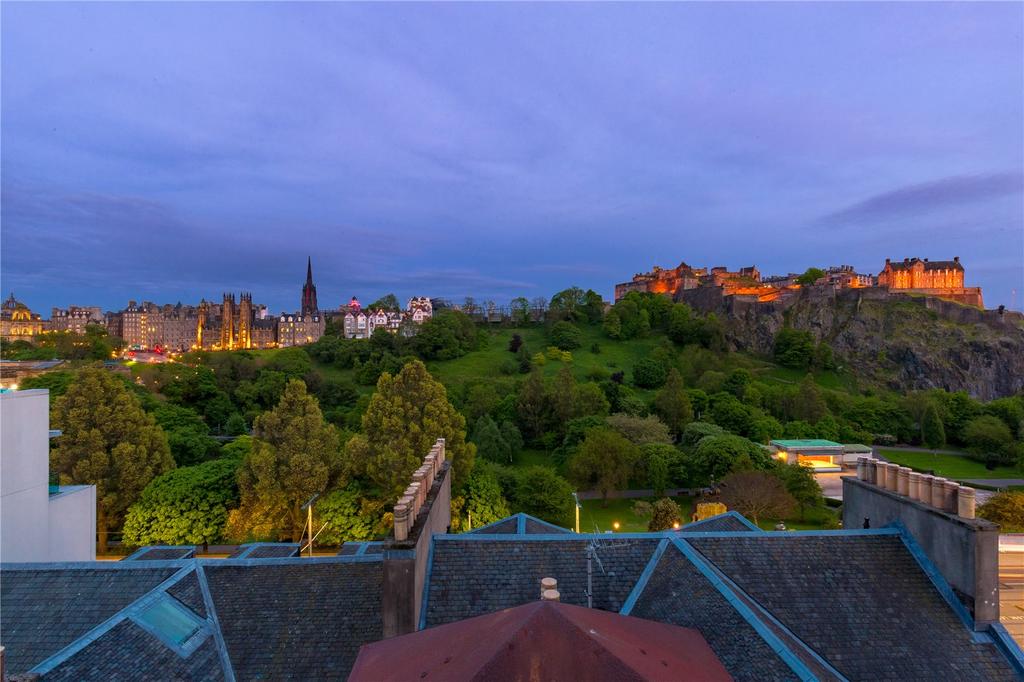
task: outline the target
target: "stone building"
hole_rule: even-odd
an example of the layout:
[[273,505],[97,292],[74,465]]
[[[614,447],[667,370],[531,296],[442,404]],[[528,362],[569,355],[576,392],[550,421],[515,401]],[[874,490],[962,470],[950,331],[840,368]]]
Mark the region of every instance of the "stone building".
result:
[[707,270],[703,268],[693,268],[682,261],[676,268],[666,269],[656,266],[649,272],[635,274],[632,281],[616,284],[614,299],[618,301],[632,291],[673,295],[678,291],[695,288],[700,285],[702,279],[707,277]]
[[70,332],[77,334],[84,334],[86,326],[92,324],[102,325],[105,321],[101,308],[97,306],[71,306],[66,309],[52,307],[50,321],[50,331]]
[[318,313],[309,315],[295,314],[282,314],[277,318],[277,344],[281,347],[299,346],[315,342],[323,335],[326,325],[325,318]]
[[16,300],[13,294],[0,306],[0,337],[5,341],[10,342],[22,340],[31,342],[35,336],[45,331],[45,324],[40,315],[31,311],[26,305]]
[[909,258],[894,262],[887,258],[884,267],[878,276],[878,286],[906,293],[916,293],[943,298],[978,307],[983,307],[982,293],[980,287],[964,287],[965,271],[957,255],[952,261],[929,261],[929,259]]

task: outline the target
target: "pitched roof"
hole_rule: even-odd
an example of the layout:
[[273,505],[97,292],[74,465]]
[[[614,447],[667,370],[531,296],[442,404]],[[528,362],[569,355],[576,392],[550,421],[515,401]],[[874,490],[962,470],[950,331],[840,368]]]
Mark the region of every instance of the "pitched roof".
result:
[[521,512],[467,532],[467,534],[516,534],[520,535],[529,534],[563,534],[572,533],[572,531],[530,515]]
[[345,679],[361,645],[382,637],[381,606],[382,562],[380,556],[343,557],[103,562],[72,564],[4,564],[1,578],[3,618],[0,625],[9,673],[41,673],[46,679],[187,679],[191,680],[250,679]]
[[123,558],[122,561],[146,561],[169,560],[193,558],[195,555],[195,546],[147,546],[141,548],[132,554]]
[[730,511],[725,513],[687,524],[677,532],[681,533],[708,532],[764,532],[736,511]]
[[539,679],[696,680],[707,682],[732,679],[698,631],[592,609],[536,599],[524,605],[363,646],[349,680],[379,682],[429,678],[482,681]]
[[621,608],[661,538],[655,535],[631,538],[614,537],[598,538],[573,534],[561,535],[529,535],[463,534],[434,537],[430,572],[427,578],[427,608],[421,613],[424,626],[434,626],[519,605],[537,599],[541,578],[556,577],[562,603],[587,605],[587,544],[595,543],[597,557],[591,564],[594,607],[617,612]]
[[295,557],[299,555],[300,546],[299,543],[282,543],[263,542],[259,543],[252,543],[239,546],[228,558],[233,559],[256,559],[279,558]]

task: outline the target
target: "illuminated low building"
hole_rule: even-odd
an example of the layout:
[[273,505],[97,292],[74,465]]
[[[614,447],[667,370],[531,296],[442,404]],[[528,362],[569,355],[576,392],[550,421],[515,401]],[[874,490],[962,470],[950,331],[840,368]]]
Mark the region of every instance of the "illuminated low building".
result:
[[788,464],[802,464],[820,472],[837,472],[842,470],[844,451],[843,445],[829,440],[819,439],[799,439],[797,440],[771,440],[769,445],[775,457]]

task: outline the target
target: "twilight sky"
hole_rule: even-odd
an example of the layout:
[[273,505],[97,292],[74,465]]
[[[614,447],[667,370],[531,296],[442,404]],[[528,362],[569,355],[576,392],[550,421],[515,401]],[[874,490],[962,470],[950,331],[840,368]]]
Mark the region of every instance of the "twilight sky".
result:
[[273,311],[298,309],[307,255],[312,255],[321,308],[335,307],[356,293],[365,303],[386,292],[499,300],[546,295],[575,283],[611,297],[613,284],[653,265],[757,265],[765,275],[844,263],[875,274],[888,257],[962,258],[970,285],[983,286],[987,306],[1024,302],[1024,5],[1018,3],[506,4],[2,3],[2,287],[40,312],[72,304],[122,308],[129,299],[192,302],[246,289]]

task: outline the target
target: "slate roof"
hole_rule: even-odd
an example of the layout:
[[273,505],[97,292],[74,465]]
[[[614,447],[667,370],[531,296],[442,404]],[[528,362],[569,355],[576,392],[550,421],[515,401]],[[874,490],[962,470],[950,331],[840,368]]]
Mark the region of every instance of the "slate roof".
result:
[[[44,680],[80,680],[103,679],[159,680],[345,679],[362,644],[381,639],[382,560],[380,556],[344,557],[102,562],[71,564],[3,564],[0,582],[2,593],[0,636],[6,648],[7,671],[11,674],[39,673]],[[165,603],[193,620],[195,631],[183,642],[173,643],[145,618],[151,608]]]
[[172,566],[143,563],[137,565],[117,562],[108,566],[99,563],[75,564],[5,564],[0,577],[0,632],[5,648],[6,668],[9,673],[22,673],[85,634],[91,629],[155,588],[178,570]]
[[765,532],[755,526],[739,513],[732,511],[687,524],[677,532],[683,533],[704,532]]
[[383,552],[383,542],[345,542],[340,549],[338,553],[339,556],[370,556],[381,555]]
[[743,536],[686,538],[688,542],[805,643],[850,679],[1017,679],[1005,660],[991,643],[978,643],[926,575],[898,534],[854,534],[753,533]]
[[204,568],[228,653],[238,679],[298,679],[345,679],[362,644],[381,639],[383,626],[381,618],[382,564],[380,560],[365,560],[332,558],[204,563]]
[[[465,535],[434,536],[432,561],[427,589],[429,593],[424,621],[428,627],[519,605],[538,598],[541,578],[556,577],[562,603],[587,606],[587,538],[573,534],[563,538],[550,536]],[[657,536],[631,539],[611,538],[598,540],[597,559],[592,563],[593,605],[604,610],[619,611],[661,539]]]
[[471,530],[466,534],[563,534],[572,533],[571,530],[561,527],[525,513],[518,513],[484,526]]
[[253,543],[242,545],[235,550],[228,558],[233,559],[258,559],[295,557],[299,555],[300,546],[299,543],[278,543],[265,542],[261,543]]
[[184,559],[193,558],[195,555],[195,547],[191,546],[150,546],[141,548],[132,554],[121,560],[124,561],[154,561]]

